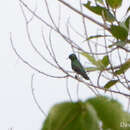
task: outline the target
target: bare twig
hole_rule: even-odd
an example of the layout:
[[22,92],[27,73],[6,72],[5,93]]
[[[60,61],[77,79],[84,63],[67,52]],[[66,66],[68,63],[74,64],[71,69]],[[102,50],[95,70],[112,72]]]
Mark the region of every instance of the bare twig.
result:
[[[58,26],[55,22],[51,13],[51,9],[49,7],[48,1],[46,0],[44,1],[46,6],[47,12],[52,24],[50,24],[38,15],[34,9],[34,11],[25,3],[21,0],[19,0],[22,6],[24,6],[30,13],[31,11],[32,16],[30,20],[28,20],[25,14],[23,8],[22,11],[25,18],[26,25],[26,29],[29,41],[31,44],[36,53],[47,63],[51,65],[52,67],[57,69],[62,72],[66,76],[56,76],[42,72],[38,69],[33,66],[28,62],[21,56],[19,54],[16,50],[13,44],[11,36],[10,37],[11,44],[14,51],[18,57],[20,59],[27,65],[34,70],[48,77],[57,78],[65,78],[67,87],[68,94],[71,101],[71,96],[68,90],[68,78],[70,78],[74,79],[78,81],[78,84],[82,83],[87,87],[96,95],[100,94],[98,90],[100,90],[105,91],[104,87],[100,85],[100,80],[102,77],[108,80],[110,80],[114,78],[118,79],[120,84],[126,88],[128,88],[129,83],[127,78],[125,74],[123,76],[121,75],[114,75],[115,70],[120,68],[122,64],[122,62],[114,67],[113,60],[112,62],[111,58],[116,50],[118,49],[117,47],[111,48],[108,47],[107,41],[107,37],[104,37],[104,41],[103,44],[99,44],[97,40],[94,44],[94,42],[90,40],[86,40],[88,47],[88,51],[86,51],[86,48],[80,46],[82,45],[77,42],[77,41],[72,40],[72,36],[70,32],[71,28],[75,34],[81,38],[81,42],[85,39],[89,38],[88,37],[87,32],[87,27],[85,21],[87,19],[88,19],[99,26],[104,29],[104,36],[106,35],[106,31],[110,32],[109,27],[104,18],[104,23],[101,23],[96,20],[95,19],[90,17],[86,14],[84,14],[82,5],[81,0],[80,1],[80,10],[77,9],[72,6],[68,3],[62,0],[56,0],[58,1],[72,10],[77,14],[82,17],[82,25],[83,23],[85,37],[83,36],[81,32],[77,32],[75,28],[72,27],[68,19],[66,24],[67,34],[67,35],[60,29],[60,25],[61,15],[59,11],[58,24]],[[53,46],[53,42],[51,38],[52,37],[52,33],[53,31],[58,34],[64,40],[65,40],[72,49],[73,53],[82,51],[91,55],[98,61],[99,58],[96,56],[108,56],[109,58],[109,66],[104,69],[103,71],[99,70],[100,71],[96,84],[92,78],[90,81],[86,81],[79,78],[75,78],[70,71],[67,70],[62,67],[57,59],[58,59]],[[38,49],[37,49],[32,40],[31,37],[29,30],[28,24],[33,20],[33,17],[35,17],[43,24],[44,24],[50,29],[49,36],[48,41],[49,39],[49,45],[45,37],[46,35],[43,34],[43,29],[42,32],[42,36],[43,42],[53,62],[48,60],[45,56],[44,57]],[[113,93],[120,94],[126,96],[126,97],[130,97],[130,95],[119,90],[120,89],[112,90],[114,89],[110,89],[106,91],[112,94]],[[126,48],[128,49],[121,48],[125,50],[124,53],[128,53],[130,49]],[[102,47],[103,49],[103,53],[99,48],[97,47]],[[93,49],[93,45],[95,45],[95,49]],[[118,58],[120,58],[120,54],[118,54]],[[77,93],[79,91],[77,86]],[[114,13],[116,14],[116,10]]]
[[34,74],[31,76],[31,90],[34,101],[37,106],[43,115],[46,117],[47,115],[41,107],[37,100],[35,95],[34,90],[33,84]]
[[69,90],[68,83],[68,77],[64,80],[66,80],[66,87],[67,93],[71,102],[73,101]]
[[66,6],[71,9],[78,14],[84,17],[85,18],[89,19],[89,20],[98,25],[105,29],[105,30],[110,31],[108,27],[105,26],[101,23],[95,20],[82,12],[81,12],[75,8],[70,5],[66,2],[62,0],[57,0],[62,3]]
[[19,54],[15,48],[12,40],[12,36],[10,32],[10,40],[12,48],[15,53],[20,60],[27,65],[32,69],[36,71],[37,71],[37,72],[49,77],[54,78],[64,78],[68,76],[56,76],[50,75],[44,72],[39,70],[40,69],[35,68],[35,67],[25,60],[24,59],[20,54],[19,56]]

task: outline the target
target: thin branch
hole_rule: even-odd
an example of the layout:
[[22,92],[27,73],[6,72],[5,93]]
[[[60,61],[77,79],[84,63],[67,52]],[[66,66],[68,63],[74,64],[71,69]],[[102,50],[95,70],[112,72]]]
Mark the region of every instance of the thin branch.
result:
[[[67,20],[66,27],[69,40],[70,38],[71,40],[70,35],[69,24],[70,16]],[[70,44],[71,48],[73,53],[75,53],[74,47],[73,47],[71,43]]]
[[38,102],[35,95],[34,90],[33,83],[34,77],[34,73],[31,77],[31,90],[34,101],[37,106],[43,115],[46,117],[47,115]]
[[68,84],[68,77],[64,80],[66,80],[66,87],[67,93],[71,102],[73,102],[69,89]]
[[76,89],[76,93],[78,101],[80,101],[79,92],[79,80],[77,83]]
[[[53,60],[55,64],[51,65],[54,67],[66,74],[65,76],[55,76],[49,75],[43,72],[36,68],[26,61],[25,61],[23,57],[20,56],[14,47],[12,40],[12,38],[10,38],[11,44],[14,51],[19,58],[20,59],[26,64],[30,67],[38,72],[50,77],[61,78],[68,78],[68,77],[72,78],[76,80],[80,83],[82,83],[87,87],[96,95],[97,95],[94,90],[95,90],[98,92],[96,89],[105,91],[105,89],[99,84],[100,76],[100,74],[98,78],[97,85],[93,85],[95,84],[90,80],[90,82],[89,83],[83,80],[75,78],[74,76],[70,74],[71,73],[63,68],[62,67],[57,60],[53,46],[52,47],[51,32],[52,30],[56,32],[58,34],[71,46],[74,51],[80,51],[85,52],[94,56],[97,55],[113,55],[113,51],[117,50],[117,47],[109,50],[106,42],[106,38],[104,38],[105,42],[105,46],[104,47],[106,51],[104,52],[98,52],[98,49],[97,52],[92,52],[91,46],[90,48],[89,46],[90,51],[88,52],[83,48],[78,45],[81,45],[76,42],[72,40],[71,39],[69,27],[68,23],[66,27],[67,28],[67,32],[68,36],[65,35],[65,33],[62,33],[59,28],[59,23],[57,28],[57,26],[55,23],[51,13],[48,5],[47,0],[45,0],[46,5],[48,13],[49,16],[53,24],[54,25],[51,25],[39,16],[37,15],[35,11],[31,10],[22,0],[19,0],[24,7],[34,16],[44,24],[51,29],[50,33],[49,34],[49,40],[50,48],[48,45],[42,32],[42,34],[43,40],[46,48],[50,56]],[[83,20],[84,28],[86,29],[85,32],[87,38],[87,31],[85,21],[86,18],[103,28],[105,30],[110,31],[107,24],[104,22],[103,24],[95,20],[87,15],[83,13],[81,2],[80,0],[81,11],[73,7],[64,1],[62,0],[57,0],[78,14],[82,16]],[[121,65],[115,66],[114,68],[114,66],[110,60],[108,61],[110,61],[110,67],[106,68],[105,71],[106,71],[112,75],[114,79],[114,70],[120,68]],[[120,94],[126,96],[126,97],[130,97],[130,95],[119,91],[109,90],[107,90],[107,92]],[[125,86],[125,83],[120,80],[121,76],[116,76],[116,77],[120,82],[123,86],[123,83]],[[40,53],[34,45],[34,50],[38,53]],[[33,46],[33,44],[32,40],[29,41],[31,42]],[[100,46],[99,45],[98,43],[96,47]],[[59,19],[58,17],[59,21],[57,22],[60,22],[60,17]],[[49,63],[52,63],[47,61],[45,61]],[[28,29],[28,33],[29,35],[29,31]],[[59,13],[59,18],[60,16],[60,14]],[[109,60],[110,59],[110,56],[109,56]],[[27,23],[26,19],[25,20]],[[127,52],[126,50],[125,52]],[[30,38],[31,40],[31,37]],[[103,73],[104,75],[104,72]]]
[[19,56],[19,54],[15,48],[12,40],[12,36],[10,32],[10,40],[12,48],[15,53],[20,60],[32,69],[39,73],[40,73],[48,77],[55,78],[63,78],[67,77],[67,75],[65,76],[56,76],[50,75],[42,71],[41,71],[35,67],[25,60],[24,59],[20,54]]
[[77,49],[83,52],[85,52],[89,54],[96,55],[104,55],[105,53],[106,52],[99,53],[95,53],[87,52],[82,48],[79,46],[77,45],[79,44],[77,44],[66,36],[58,30],[54,28],[52,27],[54,26],[52,26],[45,21],[43,20],[45,19],[43,19],[34,12],[21,0],[19,0],[23,5],[24,7],[28,9],[28,11],[29,11],[38,19],[47,26],[51,29],[57,32],[66,42],[70,44],[70,42],[72,46]]
[[28,21],[22,6],[20,5],[23,15],[25,19],[26,25],[26,30],[28,38],[29,41],[31,45],[37,54],[46,62],[52,66],[56,68],[58,67],[56,66],[44,57],[41,53],[35,46],[31,38],[31,36],[29,30],[29,24],[31,21],[33,17],[33,15],[31,19],[31,20]]
[[56,30],[59,30],[52,17],[48,4],[47,0],[44,0],[45,2],[48,14]]
[[75,8],[70,5],[66,2],[62,0],[57,0],[66,6],[71,9],[75,12],[84,17],[88,19],[94,23],[100,26],[101,28],[102,26],[105,30],[110,31],[108,27],[105,26],[101,23],[95,20],[82,12],[81,12]]

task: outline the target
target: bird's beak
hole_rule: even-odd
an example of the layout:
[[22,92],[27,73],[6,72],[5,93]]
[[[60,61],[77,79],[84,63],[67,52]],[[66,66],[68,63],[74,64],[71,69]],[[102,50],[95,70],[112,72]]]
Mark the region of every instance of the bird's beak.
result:
[[68,60],[70,58],[68,57],[65,59]]

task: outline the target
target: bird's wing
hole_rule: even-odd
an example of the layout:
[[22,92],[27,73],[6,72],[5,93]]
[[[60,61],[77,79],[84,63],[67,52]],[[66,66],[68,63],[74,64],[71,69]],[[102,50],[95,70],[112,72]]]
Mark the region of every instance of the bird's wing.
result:
[[87,72],[85,70],[79,61],[77,60],[76,59],[73,63],[72,68],[73,70],[80,74],[85,73]]

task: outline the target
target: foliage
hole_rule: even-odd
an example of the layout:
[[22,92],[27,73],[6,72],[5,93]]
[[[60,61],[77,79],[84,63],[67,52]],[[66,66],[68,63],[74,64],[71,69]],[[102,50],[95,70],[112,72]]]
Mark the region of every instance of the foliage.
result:
[[[122,122],[130,123],[130,114],[124,111],[120,103],[113,99],[106,97],[96,95],[101,95],[100,90],[104,92],[109,92],[110,95],[115,94],[120,94],[121,96],[130,97],[129,75],[128,74],[130,66],[130,58],[129,54],[130,50],[130,41],[129,37],[130,29],[130,17],[129,15],[130,7],[124,11],[124,16],[122,16],[121,20],[117,18],[117,13],[118,9],[122,7],[123,0],[95,0],[94,2],[90,1],[84,4],[80,3],[81,10],[77,9],[73,5],[69,4],[70,0],[66,2],[62,0],[57,0],[65,6],[66,6],[74,12],[75,12],[76,16],[79,15],[77,19],[81,22],[78,18],[82,17],[82,24],[84,29],[83,33],[76,24],[78,31],[72,27],[70,23],[66,23],[65,16],[63,18],[64,23],[60,24],[61,16],[59,11],[58,24],[56,23],[52,16],[47,0],[44,1],[47,8],[47,12],[51,22],[46,21],[40,16],[21,0],[20,0],[21,4],[32,14],[32,18],[28,20],[23,8],[22,7],[23,14],[25,18],[28,38],[30,43],[32,47],[39,56],[48,64],[53,68],[64,74],[63,76],[57,73],[53,75],[46,73],[46,70],[42,71],[31,64],[22,57],[16,50],[14,46],[11,37],[11,44],[14,51],[19,58],[26,64],[34,70],[48,77],[58,79],[74,79],[89,89],[97,96],[89,99],[84,102],[80,101],[76,102],[66,102],[55,105],[50,111],[42,127],[42,130],[99,130],[100,126],[104,130],[129,130],[129,127],[121,127],[120,124]],[[90,80],[81,79],[69,70],[65,69],[58,59],[55,49],[53,47],[52,32],[54,32],[55,37],[59,37],[66,42],[71,49],[72,53],[76,53],[80,54],[86,61],[85,71],[85,75],[88,71],[90,75]],[[45,36],[42,32],[42,38],[44,42],[45,47],[49,54],[49,58],[42,54],[33,43],[30,36],[29,31],[29,25],[33,19],[34,16],[43,24],[52,30],[49,33],[45,32]],[[100,26],[100,29],[103,29],[103,33],[93,35],[87,33],[87,20],[89,20],[94,24]],[[93,14],[91,17],[86,13],[89,9]],[[55,47],[59,47],[60,42],[57,39],[57,43]],[[67,31],[65,32],[62,27],[65,25]],[[99,21],[93,16],[99,17],[101,21]],[[73,21],[72,25],[75,25],[77,21]],[[86,41],[82,48],[82,41]],[[104,86],[104,80],[108,82]],[[65,55],[64,51],[63,49],[62,55]],[[114,85],[118,85],[116,89],[115,89]],[[95,74],[91,76],[92,71]],[[103,39],[100,43],[100,39]],[[127,90],[127,93],[123,90]],[[71,54],[67,54],[67,56]],[[61,55],[57,55],[60,57]],[[56,16],[53,17],[56,18]]]
[[[97,96],[99,97],[91,98],[89,99],[84,102],[79,101],[74,103],[70,102],[68,102],[57,104],[51,109],[43,125],[42,130],[85,130],[99,130],[100,127],[102,127],[102,130],[110,129],[111,130],[128,130],[128,128],[121,128],[120,125],[121,121],[128,122],[130,119],[127,115],[129,114],[125,112],[124,112],[120,103],[115,100],[111,99],[107,98],[109,97]],[[102,124],[101,126],[99,125]]]

